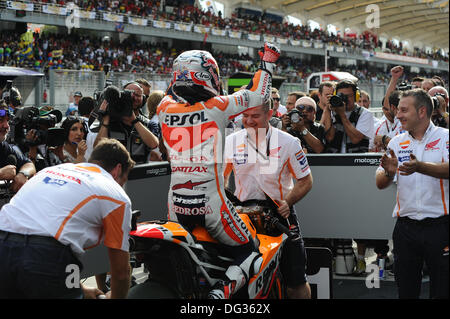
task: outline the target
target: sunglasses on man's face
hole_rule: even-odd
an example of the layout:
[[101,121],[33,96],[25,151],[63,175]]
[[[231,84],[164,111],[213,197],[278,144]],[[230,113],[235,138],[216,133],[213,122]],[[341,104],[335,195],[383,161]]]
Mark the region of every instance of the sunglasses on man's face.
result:
[[8,116],[9,118],[9,112],[7,110],[1,109],[0,110],[0,117],[4,117]]
[[297,108],[299,111],[313,112],[314,111],[314,107],[308,105],[304,106],[306,105],[298,105]]
[[280,101],[280,98],[273,98],[274,101]]

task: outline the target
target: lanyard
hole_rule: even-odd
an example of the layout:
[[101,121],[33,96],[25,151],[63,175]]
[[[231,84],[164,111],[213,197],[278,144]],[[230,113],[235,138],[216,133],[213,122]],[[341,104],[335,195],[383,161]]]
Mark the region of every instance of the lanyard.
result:
[[266,155],[262,154],[259,150],[257,145],[254,144],[252,140],[248,137],[248,131],[246,136],[247,138],[247,144],[252,147],[255,151],[263,157],[263,159],[267,160],[269,156],[270,152],[270,143],[271,133],[271,129],[269,126],[268,131],[266,137]]

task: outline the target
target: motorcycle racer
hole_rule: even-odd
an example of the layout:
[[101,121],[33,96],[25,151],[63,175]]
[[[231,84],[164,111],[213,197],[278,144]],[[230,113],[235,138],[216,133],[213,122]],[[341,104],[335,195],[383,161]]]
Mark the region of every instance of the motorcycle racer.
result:
[[168,197],[168,209],[169,219],[178,221],[192,231],[195,224],[205,227],[212,236],[226,246],[236,261],[226,271],[226,280],[218,282],[212,289],[208,297],[214,299],[228,298],[243,286],[261,264],[258,250],[250,235],[249,231],[225,195],[222,170],[223,148],[225,137],[225,129],[232,118],[250,108],[256,107],[270,98],[272,74],[281,51],[271,43],[265,43],[263,50],[259,52],[261,59],[261,65],[246,88],[228,96],[222,95],[219,69],[216,61],[209,52],[198,50],[187,51],[179,55],[173,62],[173,78],[171,86],[158,107],[157,112],[161,124],[163,139],[169,155],[172,170],[170,187]]

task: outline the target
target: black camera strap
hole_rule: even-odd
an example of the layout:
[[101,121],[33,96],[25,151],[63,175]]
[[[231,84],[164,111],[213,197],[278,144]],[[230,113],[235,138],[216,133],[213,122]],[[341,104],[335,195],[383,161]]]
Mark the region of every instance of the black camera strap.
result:
[[255,151],[263,157],[263,159],[267,160],[269,158],[270,152],[270,143],[271,135],[272,131],[270,125],[266,134],[266,155],[265,155],[259,151],[258,147],[249,137],[247,132],[246,136],[247,140],[247,144],[252,147]]

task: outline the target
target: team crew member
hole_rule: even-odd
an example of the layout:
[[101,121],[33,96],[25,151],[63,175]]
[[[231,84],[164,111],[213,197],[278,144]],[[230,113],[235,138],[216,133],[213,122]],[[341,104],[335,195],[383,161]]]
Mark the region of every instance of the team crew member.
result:
[[404,132],[400,122],[396,115],[399,101],[401,96],[401,91],[394,91],[389,95],[388,102],[388,109],[385,103],[382,108],[385,116],[385,120],[381,121],[375,128],[375,132],[374,143],[375,148],[374,150],[379,152],[385,150],[391,138],[395,136]]
[[394,137],[388,144],[388,152],[381,157],[381,164],[376,173],[376,184],[379,189],[383,189],[391,184],[395,176],[397,177],[397,199],[393,214],[397,221],[393,232],[394,254],[394,271],[400,298],[419,298],[422,278],[422,269],[424,260],[428,267],[430,275],[430,297],[435,298],[448,298],[449,260],[448,250],[449,238],[449,129],[437,127],[430,121],[433,108],[431,99],[423,89],[414,89],[404,93],[400,100],[397,116],[406,132]]
[[209,52],[196,50],[187,51],[179,55],[173,63],[174,80],[167,94],[161,102],[157,110],[162,130],[163,139],[169,154],[172,170],[168,199],[169,219],[177,220],[188,228],[198,225],[204,226],[213,237],[223,244],[227,245],[235,256],[235,263],[226,270],[227,279],[217,284],[209,294],[209,298],[227,298],[244,285],[249,278],[250,268],[259,256],[249,232],[225,195],[221,163],[225,129],[232,117],[251,107],[257,106],[270,98],[272,75],[277,60],[280,54],[278,48],[266,43],[262,55],[261,68],[256,72],[248,87],[228,96],[220,96],[221,90],[219,71],[217,63]]
[[103,292],[97,289],[82,286],[71,288],[66,285],[67,276],[66,267],[73,264],[82,267],[78,259],[81,254],[103,242],[108,249],[111,274],[111,290],[106,296],[112,298],[126,298],[130,284],[129,249],[128,238],[131,227],[131,202],[122,187],[127,179],[128,173],[134,164],[124,146],[116,140],[103,139],[93,151],[89,163],[72,164],[68,163],[45,168],[28,181],[12,199],[10,203],[5,205],[0,212],[0,298],[82,298],[94,298]]
[[[297,218],[293,205],[304,197],[312,187],[312,175],[305,155],[299,140],[291,135],[269,125],[272,112],[267,104],[243,112],[243,122],[245,129],[230,135],[226,138],[225,157],[226,168],[224,174],[226,178],[234,171],[236,188],[235,195],[240,201],[253,200],[265,200],[267,195],[279,205],[278,212],[282,217],[289,220],[291,225],[297,225],[296,229],[300,232]],[[306,257],[303,240],[294,242],[288,241],[283,251],[281,264],[288,288],[288,297],[293,298],[311,298],[311,291],[305,275]],[[295,186],[292,178],[296,180]]]
[[36,172],[34,164],[20,152],[16,151],[6,140],[6,137],[10,129],[9,122],[8,124],[10,114],[6,103],[2,100],[0,103],[0,180],[12,181],[10,187],[13,192],[17,192]]

